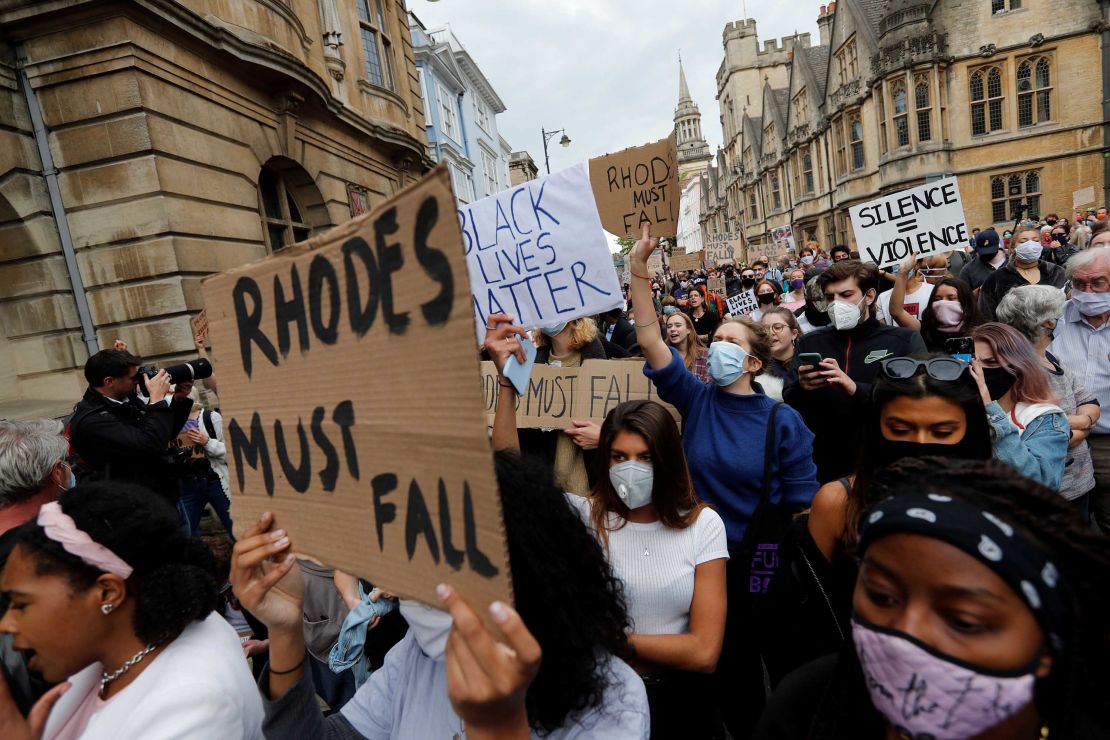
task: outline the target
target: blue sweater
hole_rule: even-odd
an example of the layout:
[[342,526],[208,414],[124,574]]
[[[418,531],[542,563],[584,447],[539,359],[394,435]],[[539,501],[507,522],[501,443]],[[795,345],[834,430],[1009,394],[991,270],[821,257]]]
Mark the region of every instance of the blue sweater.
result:
[[[695,491],[702,500],[712,505],[723,518],[730,547],[738,547],[761,495],[764,467],[764,451],[768,418],[775,401],[763,394],[739,395],[727,393],[718,387],[704,384],[688,371],[676,350],[672,349],[671,363],[658,371],[644,365],[644,374],[654,382],[660,398],[676,407],[683,417],[683,443]],[[772,455],[774,470],[771,480],[771,502],[792,504],[800,510],[808,507],[818,488],[812,453],[813,435],[793,408],[783,404],[776,413],[776,453]]]

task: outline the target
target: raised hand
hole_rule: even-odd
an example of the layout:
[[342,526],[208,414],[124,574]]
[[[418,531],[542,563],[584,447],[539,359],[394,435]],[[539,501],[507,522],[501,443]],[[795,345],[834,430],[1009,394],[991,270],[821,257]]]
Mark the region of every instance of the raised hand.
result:
[[292,550],[290,541],[283,529],[273,529],[273,515],[266,512],[255,525],[246,531],[233,548],[230,572],[230,579],[235,595],[243,606],[267,625],[271,632],[301,630],[303,617],[304,587],[303,577]]
[[644,222],[640,239],[636,242],[629,254],[631,265],[637,267],[646,267],[647,260],[659,245],[659,238],[650,236],[650,223]]
[[446,666],[449,697],[456,712],[466,725],[468,738],[529,738],[529,732],[525,701],[526,691],[539,670],[542,654],[541,648],[514,609],[500,602],[490,604],[490,615],[499,626],[504,636],[504,643],[495,639],[472,608],[449,586],[441,585],[437,589],[442,605],[452,616],[453,624],[446,646]]
[[515,355],[519,363],[523,364],[527,360],[520,340],[517,336],[530,340],[526,331],[522,328],[513,324],[514,316],[507,314],[499,313],[490,315],[486,323],[487,331],[482,346],[489,354],[499,374],[502,373],[505,363],[510,355]]

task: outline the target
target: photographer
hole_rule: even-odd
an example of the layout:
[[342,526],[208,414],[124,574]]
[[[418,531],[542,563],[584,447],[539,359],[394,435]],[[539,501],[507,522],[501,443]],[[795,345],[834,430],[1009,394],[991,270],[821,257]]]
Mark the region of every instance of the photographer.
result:
[[89,385],[83,398],[75,407],[67,429],[71,445],[77,457],[75,471],[82,481],[97,479],[134,482],[146,486],[174,503],[178,498],[178,486],[172,463],[169,446],[187,420],[192,404],[189,398],[174,399],[170,394],[171,375],[163,368],[144,380],[149,403],[142,402],[136,394],[142,376],[139,358],[126,351],[114,349],[97,352],[85,364],[84,373]]

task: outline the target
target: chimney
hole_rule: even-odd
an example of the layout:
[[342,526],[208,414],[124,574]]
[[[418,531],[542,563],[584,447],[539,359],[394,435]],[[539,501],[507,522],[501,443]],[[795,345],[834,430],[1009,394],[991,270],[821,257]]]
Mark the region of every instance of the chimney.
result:
[[832,2],[827,5],[821,5],[819,15],[817,22],[819,30],[819,45],[824,46],[830,45],[831,40],[831,32],[833,19],[836,7],[836,2]]

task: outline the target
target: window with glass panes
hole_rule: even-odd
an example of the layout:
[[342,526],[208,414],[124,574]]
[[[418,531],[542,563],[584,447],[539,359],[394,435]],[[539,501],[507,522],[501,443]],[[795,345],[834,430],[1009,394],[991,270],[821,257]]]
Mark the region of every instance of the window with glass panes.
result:
[[1029,214],[1039,215],[1041,193],[1039,169],[1025,172],[994,176],[991,181],[992,219],[995,224],[1011,220],[1018,207],[1024,205],[1029,205]]
[[846,120],[848,121],[851,152],[852,170],[859,170],[865,168],[865,156],[863,140],[863,128],[859,113],[856,112],[849,115]]
[[782,203],[781,184],[779,175],[776,173],[771,175],[771,187],[773,207],[774,212],[782,209]]
[[835,170],[837,176],[843,176],[847,171],[847,167],[846,150],[844,128],[847,117],[842,117],[832,125],[833,132],[835,155]]
[[476,120],[479,127],[485,132],[490,133],[490,112],[488,107],[481,98],[476,95],[474,97],[475,104]]
[[931,140],[931,102],[929,77],[925,75],[919,75],[914,78],[914,96],[918,142],[926,142]]
[[458,127],[456,105],[456,96],[450,92],[447,88],[442,85],[437,85],[437,94],[440,110],[440,122],[443,133],[447,136],[458,141]]
[[885,155],[888,149],[887,134],[887,126],[886,109],[884,87],[880,84],[874,97],[877,103],[878,110],[879,130],[879,143],[880,155]]
[[1022,8],[1022,0],[996,0],[991,0],[991,8],[992,14],[1002,13],[1008,10],[1016,10]]
[[369,83],[376,86],[394,90],[395,86],[392,58],[392,48],[391,35],[386,24],[386,15],[382,0],[357,0],[357,7],[366,78]]
[[909,133],[907,93],[905,80],[899,79],[891,83],[891,95],[893,111],[893,118],[896,146],[901,147],[908,146],[910,140]]
[[810,194],[814,192],[814,183],[813,160],[811,153],[811,147],[806,145],[801,157],[804,192]]
[[842,46],[840,51],[837,55],[838,82],[842,86],[859,75],[857,53],[855,40],[851,39]]
[[496,158],[492,156],[487,152],[482,150],[483,172],[486,180],[487,190],[487,194],[492,194],[496,193],[500,190],[497,177],[497,163]]
[[273,251],[288,245],[308,240],[312,229],[304,220],[302,212],[281,174],[268,167],[263,167],[258,183],[263,223],[265,227],[266,246]]
[[1029,126],[1051,120],[1051,62],[1046,56],[1039,56],[1025,59],[1019,62],[1017,69],[1017,86],[1018,126]]
[[757,196],[754,188],[749,191],[749,222],[753,222],[759,219]]
[[970,80],[971,120],[973,135],[981,135],[1001,130],[1003,126],[1003,111],[1002,72],[998,66],[988,66],[977,70],[972,73]]

